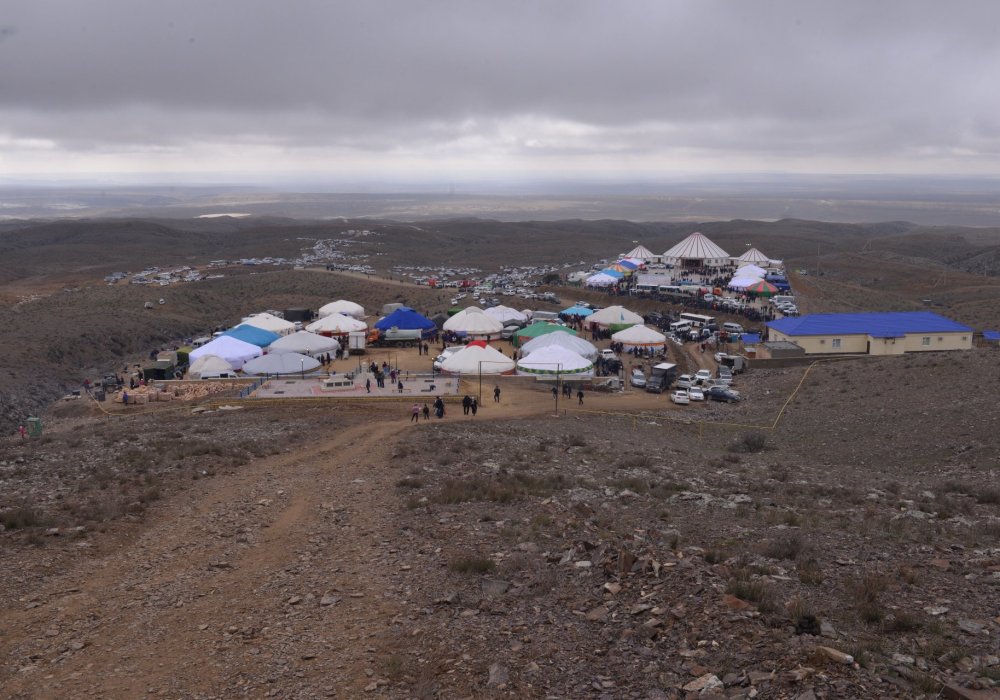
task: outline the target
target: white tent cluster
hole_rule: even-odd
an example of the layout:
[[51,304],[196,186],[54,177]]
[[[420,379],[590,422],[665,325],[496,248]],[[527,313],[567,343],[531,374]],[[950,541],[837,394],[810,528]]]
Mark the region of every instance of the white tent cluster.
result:
[[666,336],[644,325],[635,325],[613,334],[611,340],[622,343],[625,351],[629,351],[635,348],[661,350],[663,349],[666,341]]
[[212,355],[222,359],[229,364],[232,369],[240,370],[246,362],[262,355],[263,351],[260,347],[229,336],[222,335],[192,351],[189,356],[190,361],[193,362],[203,356]]
[[522,323],[527,321],[528,317],[525,313],[503,305],[499,305],[484,310],[484,313],[498,321],[502,324],[507,324],[513,322]]
[[342,335],[357,332],[365,331],[367,326],[364,322],[355,318],[339,313],[331,313],[313,322],[306,326],[305,330],[318,334],[337,335]]
[[234,369],[230,363],[224,359],[215,355],[207,354],[200,356],[191,362],[188,372],[188,377],[192,379],[205,379],[234,376]]

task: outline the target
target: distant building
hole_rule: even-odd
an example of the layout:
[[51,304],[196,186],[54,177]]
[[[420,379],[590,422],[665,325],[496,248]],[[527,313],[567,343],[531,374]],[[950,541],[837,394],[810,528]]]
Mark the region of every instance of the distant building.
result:
[[964,350],[972,348],[973,329],[933,312],[920,311],[916,312],[883,312],[828,314],[812,314],[799,317],[787,317],[767,323],[769,341],[789,341],[801,347],[807,355],[822,354],[856,354],[889,355],[925,351]]
[[730,255],[700,232],[695,232],[676,245],[664,252],[661,258],[666,264],[679,268],[692,269],[727,266],[733,263]]

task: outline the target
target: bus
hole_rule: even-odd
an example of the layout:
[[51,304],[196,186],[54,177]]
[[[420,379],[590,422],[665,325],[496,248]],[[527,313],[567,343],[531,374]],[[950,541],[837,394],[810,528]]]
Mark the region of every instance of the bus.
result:
[[683,312],[679,316],[679,320],[684,321],[688,321],[694,328],[704,328],[715,322],[715,317],[692,313]]

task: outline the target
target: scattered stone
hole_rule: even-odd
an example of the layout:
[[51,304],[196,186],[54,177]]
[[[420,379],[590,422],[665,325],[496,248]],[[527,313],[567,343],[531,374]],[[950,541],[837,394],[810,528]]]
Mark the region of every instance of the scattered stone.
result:
[[296,605],[300,603],[302,599],[300,596],[292,596],[286,600],[287,604],[292,605]]
[[775,676],[775,672],[749,671],[748,677],[751,685],[756,685],[763,682],[774,680]]
[[816,648],[818,652],[830,659],[838,663],[849,665],[854,663],[854,657],[836,649],[826,646],[817,646]]
[[950,567],[950,561],[945,559],[936,558],[928,561],[929,565],[939,570],[944,571],[948,570]]
[[939,616],[945,614],[949,611],[949,608],[944,606],[928,606],[924,607],[924,611],[928,614],[932,616]]
[[914,665],[916,659],[912,656],[898,653],[893,653],[891,658],[894,663],[910,666]]
[[957,622],[957,626],[963,631],[969,634],[976,635],[989,633],[984,624],[970,619],[962,619]]
[[498,688],[506,686],[509,681],[509,668],[499,663],[494,663],[489,668],[489,676],[487,685],[490,687],[494,687]]
[[329,606],[334,605],[340,602],[342,598],[329,594],[325,594],[320,600],[320,606]]
[[683,690],[691,692],[703,692],[723,688],[724,684],[715,674],[707,673],[683,686]]
[[486,578],[481,581],[480,587],[484,596],[489,597],[498,597],[503,595],[510,588],[510,583],[504,580],[491,578]]
[[608,610],[606,606],[601,605],[592,609],[586,613],[586,619],[591,621],[604,622],[607,618],[608,614]]

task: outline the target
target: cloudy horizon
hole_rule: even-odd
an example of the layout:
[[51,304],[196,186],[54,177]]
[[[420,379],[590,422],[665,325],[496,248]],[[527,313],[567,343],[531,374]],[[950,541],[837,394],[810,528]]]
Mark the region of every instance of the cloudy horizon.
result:
[[0,18],[0,167],[7,180],[86,177],[160,179],[441,181],[534,179],[641,180],[695,173],[818,173],[990,175],[1000,173],[1000,95],[992,83],[1000,68],[1000,7],[990,2],[766,3],[698,1],[609,3],[588,1],[516,2],[443,1],[135,3],[22,0],[8,5]]

